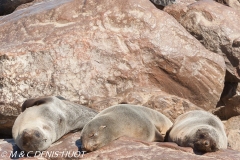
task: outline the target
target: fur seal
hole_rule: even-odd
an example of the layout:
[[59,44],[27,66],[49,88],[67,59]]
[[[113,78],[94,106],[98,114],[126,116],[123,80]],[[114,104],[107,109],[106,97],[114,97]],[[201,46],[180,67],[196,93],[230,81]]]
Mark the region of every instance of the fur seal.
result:
[[179,146],[186,147],[191,147],[196,152],[212,152],[216,151],[220,149],[226,149],[227,147],[227,137],[224,128],[224,126],[220,119],[214,115],[206,111],[200,110],[195,110],[193,111],[187,112],[179,116],[175,121],[172,127],[169,131],[168,137],[168,141],[177,143]]
[[31,151],[35,152],[38,151],[42,151],[46,149],[54,142],[70,131],[82,129],[86,123],[92,119],[97,113],[93,110],[89,108],[76,104],[66,100],[62,99],[62,97],[57,97],[52,96],[48,97],[45,97],[29,99],[24,102],[22,106],[24,111],[19,115],[15,121],[13,126],[12,131],[13,138],[17,145],[20,149],[28,152]]
[[168,129],[172,126],[172,122],[164,115],[152,109],[142,106],[133,105],[127,104],[120,104],[118,105],[112,106],[102,111],[98,114],[90,121],[85,125],[82,131],[81,135],[81,139],[83,148],[87,151],[93,151],[98,149],[106,145],[112,141],[117,139],[122,136],[126,136],[131,137],[142,140],[149,141],[163,141],[166,133]]

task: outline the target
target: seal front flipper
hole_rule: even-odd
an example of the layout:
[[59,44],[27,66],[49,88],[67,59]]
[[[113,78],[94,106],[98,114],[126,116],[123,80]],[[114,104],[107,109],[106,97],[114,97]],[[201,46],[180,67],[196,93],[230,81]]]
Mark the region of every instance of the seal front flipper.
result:
[[162,142],[164,141],[164,138],[162,134],[156,129],[155,132],[155,140],[153,141]]

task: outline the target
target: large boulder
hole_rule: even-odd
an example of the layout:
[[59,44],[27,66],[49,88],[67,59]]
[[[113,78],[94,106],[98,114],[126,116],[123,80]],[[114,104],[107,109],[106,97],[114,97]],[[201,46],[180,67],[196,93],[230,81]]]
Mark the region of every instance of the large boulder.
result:
[[240,115],[240,95],[235,95],[235,96],[227,100],[225,104],[213,110],[212,111],[213,114],[217,115],[220,119],[225,120],[227,120],[232,117]]
[[160,90],[144,89],[135,89],[133,90],[129,90],[128,92],[124,92],[124,94],[119,94],[118,97],[108,98],[105,99],[101,101],[97,101],[91,104],[90,106],[94,109],[100,111],[112,105],[115,105],[120,103],[125,104],[129,104],[142,105],[153,109],[158,111],[162,113],[166,116],[173,121],[180,115],[186,112],[193,110],[201,110],[201,108],[195,105],[188,100],[180,97],[168,94]]
[[198,155],[194,154],[192,150],[189,148],[180,147],[175,144],[176,143],[152,142],[147,142],[136,140],[127,137],[123,137],[118,140],[113,142],[107,146],[104,147],[94,152],[84,155],[84,159],[116,159],[114,158],[121,159],[130,159],[128,160],[135,159],[161,159],[180,160],[178,159],[185,160],[193,159],[196,160],[216,160],[214,159],[221,160],[232,160],[237,159],[239,155],[240,157],[240,152],[235,151],[227,149],[223,150],[220,150],[216,152],[209,153],[202,155]]
[[188,32],[189,32],[195,37],[208,49],[214,52],[224,56],[226,65],[227,65],[226,82],[240,82],[240,53],[239,55],[240,49],[240,12],[232,8],[213,1],[206,0],[202,0],[195,3],[183,5],[174,4],[164,8],[164,12],[165,11],[176,18],[178,22],[184,26]]
[[217,108],[213,109],[211,112],[216,115],[221,119],[223,120],[227,120],[232,117],[240,115],[240,88],[236,82],[225,82],[225,86],[223,91],[219,102],[217,106]]
[[238,0],[215,0],[215,1],[228,6],[233,8],[239,11],[240,11],[240,1]]
[[[120,103],[123,98],[135,89],[146,90],[144,94],[149,97],[148,90],[159,90],[178,97],[187,99],[194,104],[206,110],[213,109],[216,105],[223,89],[225,72],[225,65],[223,57],[207,50],[171,16],[165,12],[158,10],[150,1],[142,0],[138,1],[132,0],[87,0],[53,0],[31,5],[27,8],[18,10],[11,14],[0,18],[0,61],[1,65],[0,84],[1,89],[0,100],[0,106],[4,114],[10,106],[10,115],[3,116],[3,120],[10,116],[16,116],[15,111],[19,111],[20,105],[28,98],[50,95],[59,95],[73,101],[90,107],[94,105],[102,110],[114,103]],[[100,102],[110,100],[109,105],[101,106]],[[7,123],[0,119],[1,124]]]
[[240,126],[239,124],[240,120],[240,116],[236,116],[231,118],[225,123],[227,136],[228,138],[228,146],[233,149],[236,150],[240,151],[240,143],[239,145],[240,137]]
[[186,112],[193,110],[201,110],[201,108],[200,108],[189,101],[185,99],[172,95],[170,95],[162,92],[160,93],[151,94],[154,96],[149,97],[148,101],[145,103],[143,105],[158,111],[162,113],[166,116],[172,121],[174,121],[177,117]]

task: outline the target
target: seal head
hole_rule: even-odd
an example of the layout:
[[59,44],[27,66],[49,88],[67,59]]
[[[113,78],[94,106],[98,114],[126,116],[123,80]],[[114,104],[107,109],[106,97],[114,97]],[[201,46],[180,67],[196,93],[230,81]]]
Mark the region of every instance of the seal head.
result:
[[200,110],[194,110],[196,111],[191,111],[183,114],[178,117],[175,121],[168,135],[168,141],[177,143],[180,146],[185,147],[189,147],[193,148],[194,152],[197,153],[213,152],[218,150],[221,149],[226,149],[227,147],[227,137],[224,128],[224,126],[220,119],[214,115],[206,111]]
[[23,130],[23,131],[20,137],[19,138],[20,141],[19,142],[22,147],[23,150],[37,152],[35,151],[44,150],[48,148],[44,146],[49,146],[51,143],[48,137],[47,137],[41,132],[39,128],[35,128],[37,129],[27,129]]
[[38,151],[42,151],[46,149],[53,143],[67,133],[77,131],[82,129],[97,113],[93,110],[84,106],[79,105],[71,102],[61,97],[49,96],[51,97],[42,97],[30,99],[27,100],[23,103],[22,108],[23,112],[19,115],[15,121],[13,126],[12,131],[13,138],[17,145],[20,149],[28,152],[31,151],[35,152]]
[[[84,128],[82,131],[82,133],[81,137],[83,149],[89,151],[94,151],[103,146],[114,140],[112,132],[108,123],[109,123],[109,118],[102,116],[104,117],[99,117],[98,119],[93,121],[92,123],[88,123]],[[86,130],[87,128],[87,132]]]
[[203,129],[198,129],[193,137],[193,144],[192,149],[193,147],[194,151],[205,152],[213,152],[218,150],[217,142],[216,141],[218,138],[216,131],[214,129],[210,129],[202,128]]

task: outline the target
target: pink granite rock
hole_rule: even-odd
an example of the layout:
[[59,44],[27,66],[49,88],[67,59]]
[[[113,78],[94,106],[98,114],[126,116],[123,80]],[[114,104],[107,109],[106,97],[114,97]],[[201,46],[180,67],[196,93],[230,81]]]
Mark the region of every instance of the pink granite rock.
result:
[[[110,100],[109,104],[118,103],[134,90],[147,90],[144,94],[148,95],[148,90],[158,90],[181,98],[185,98],[201,108],[208,110],[215,107],[220,97],[224,84],[225,66],[223,57],[207,50],[193,37],[170,15],[157,9],[150,1],[142,0],[138,1],[130,0],[101,0],[97,1],[91,0],[54,0],[42,2],[24,9],[20,9],[9,15],[0,18],[0,62],[1,66],[0,83],[1,92],[0,101],[1,112],[4,120],[11,116],[16,117],[15,111],[19,111],[20,105],[28,98],[50,95],[60,95],[72,101],[88,106]],[[1,119],[0,124],[12,124],[12,121],[5,121]],[[109,106],[94,105],[101,110]],[[10,115],[5,114],[10,107]]]
[[213,110],[212,113],[216,115],[221,119],[223,120],[227,120],[232,117],[240,115],[240,95],[236,95],[232,97],[227,100],[225,104]]
[[225,123],[227,136],[228,136],[228,143],[229,147],[235,150],[236,150],[240,151],[240,142],[239,144],[240,138],[240,126],[239,124],[240,120],[240,116],[236,116],[231,118]]
[[[106,146],[103,147],[96,151],[87,153],[84,152],[79,149],[80,144],[78,139],[81,133],[77,132],[76,133],[72,133],[65,136],[54,144],[48,149],[44,152],[35,156],[30,156],[30,154],[27,158],[27,153],[25,153],[25,157],[20,157],[21,160],[25,160],[50,159],[82,159],[89,160],[102,159],[106,160],[117,159],[142,159],[144,160],[149,159],[153,160],[156,159],[183,160],[195,159],[196,160],[217,160],[236,160],[240,157],[240,152],[228,149],[222,150],[215,152],[207,153],[203,155],[197,155],[193,152],[191,148],[187,147],[179,147],[177,144],[168,142],[147,142],[141,141],[127,137],[122,137]],[[12,151],[12,147],[16,144],[11,140],[0,141],[0,156],[3,152],[3,148],[6,153],[10,153]],[[13,151],[19,153],[18,156],[20,155],[21,151],[16,149]],[[74,156],[74,153],[79,153],[79,154]],[[57,154],[58,152],[58,156],[54,156]],[[8,156],[4,158],[8,159]]]
[[215,1],[227,6],[231,7],[239,11],[240,11],[240,1],[238,0],[215,0]]
[[100,111],[109,106],[119,104],[119,103],[128,104],[142,105],[153,109],[158,111],[162,113],[166,116],[173,121],[180,115],[188,111],[201,109],[202,108],[198,107],[186,99],[181,98],[176,96],[165,93],[164,92],[160,90],[144,89],[135,89],[124,93],[123,95],[121,94],[114,98],[108,98],[101,101],[97,101],[91,104],[91,108],[93,108],[96,110]]
[[225,85],[223,92],[221,96],[220,102],[218,103],[217,108],[213,109],[211,112],[216,115],[223,120],[227,120],[232,117],[240,115],[240,88],[236,82],[226,82]]
[[224,56],[227,69],[226,78],[226,82],[240,82],[240,64],[239,62],[240,58],[239,54],[240,50],[240,28],[237,26],[240,26],[240,12],[232,8],[210,0],[202,0],[192,4],[180,5],[176,4],[165,7],[164,10],[165,11],[176,18],[178,22],[184,26],[188,32],[189,32],[194,36],[208,49],[219,54]]

